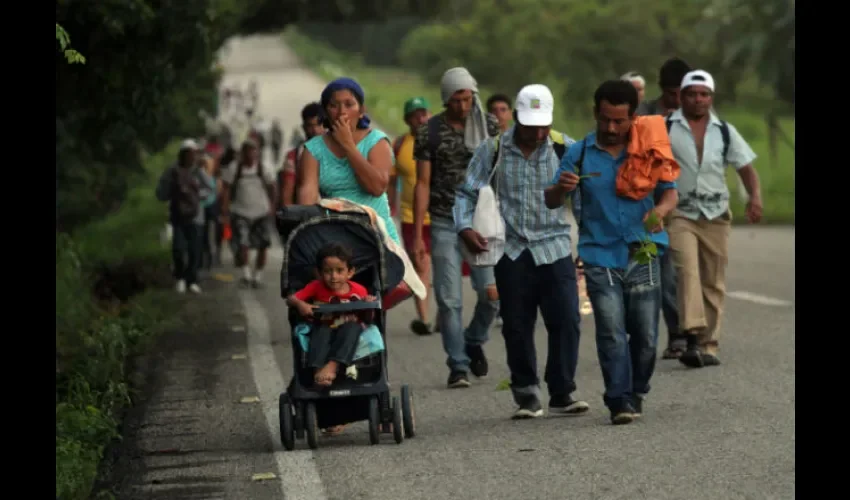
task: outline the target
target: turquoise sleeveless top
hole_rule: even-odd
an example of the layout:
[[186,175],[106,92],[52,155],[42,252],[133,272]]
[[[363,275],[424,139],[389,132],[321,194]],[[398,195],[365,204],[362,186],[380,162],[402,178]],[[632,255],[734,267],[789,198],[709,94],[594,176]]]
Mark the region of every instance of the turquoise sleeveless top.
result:
[[[339,159],[330,151],[325,143],[323,136],[319,135],[306,142],[305,147],[316,159],[319,165],[319,190],[322,197],[327,198],[342,198],[372,208],[384,221],[389,235],[396,243],[401,244],[395,225],[391,217],[390,210],[386,193],[376,197],[364,191],[359,184],[348,159]],[[389,140],[388,136],[380,130],[373,129],[356,145],[359,151],[366,159],[371,149],[382,140]]]

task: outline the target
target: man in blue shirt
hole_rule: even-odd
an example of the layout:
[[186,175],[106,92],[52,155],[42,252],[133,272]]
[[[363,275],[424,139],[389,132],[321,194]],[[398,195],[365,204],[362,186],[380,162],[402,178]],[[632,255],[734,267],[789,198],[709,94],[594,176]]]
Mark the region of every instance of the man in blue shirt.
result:
[[[562,205],[566,195],[578,187],[582,202],[579,231],[579,252],[584,262],[586,283],[595,318],[597,350],[605,384],[604,402],[610,411],[612,424],[628,424],[641,414],[644,396],[651,390],[649,384],[655,365],[661,295],[659,261],[655,258],[645,265],[634,259],[642,241],[648,237],[662,253],[668,245],[668,237],[663,227],[663,218],[676,207],[677,199],[676,184],[672,182],[658,182],[655,197],[651,194],[637,201],[616,195],[615,179],[626,158],[627,145],[638,102],[638,95],[631,83],[624,81],[607,81],[597,89],[594,96],[597,130],[572,146],[562,160],[551,187],[546,189],[546,204],[550,209]],[[645,228],[645,222],[654,211],[657,223],[654,227]]]
[[498,196],[501,216],[505,223],[505,250],[495,268],[495,280],[501,302],[502,329],[511,377],[511,389],[518,408],[512,416],[516,419],[542,417],[534,331],[539,307],[548,335],[548,352],[545,377],[550,397],[549,410],[575,415],[585,413],[589,408],[586,402],[573,399],[571,395],[577,388],[574,381],[578,359],[580,321],[575,267],[571,255],[570,228],[563,205],[548,211],[542,194],[560,165],[550,135],[553,118],[554,101],[551,91],[543,85],[528,85],[518,92],[514,114],[514,125],[496,139],[488,139],[479,146],[469,164],[464,181],[457,190],[453,213],[456,229],[469,250],[475,254],[487,250],[487,241],[471,227],[479,190],[490,182]]

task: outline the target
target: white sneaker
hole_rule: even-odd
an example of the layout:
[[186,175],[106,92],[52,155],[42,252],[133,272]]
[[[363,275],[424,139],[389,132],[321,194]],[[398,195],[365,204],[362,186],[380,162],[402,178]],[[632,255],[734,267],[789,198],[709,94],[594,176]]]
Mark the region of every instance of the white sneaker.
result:
[[192,293],[199,294],[202,292],[201,287],[200,289],[199,285],[193,283],[193,284],[189,286],[189,289]]
[[185,293],[186,289],[186,284],[185,280],[178,280],[176,284],[175,289],[178,293]]

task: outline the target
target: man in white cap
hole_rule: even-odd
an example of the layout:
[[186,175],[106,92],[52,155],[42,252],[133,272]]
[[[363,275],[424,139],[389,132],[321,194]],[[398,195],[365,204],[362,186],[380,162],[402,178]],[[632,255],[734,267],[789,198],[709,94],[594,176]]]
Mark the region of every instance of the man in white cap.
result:
[[677,182],[679,201],[670,223],[669,232],[673,259],[677,273],[678,302],[680,329],[686,334],[687,348],[679,359],[682,364],[695,368],[720,364],[717,354],[719,332],[725,296],[725,274],[728,257],[728,243],[732,217],[729,207],[729,194],[725,174],[728,164],[735,168],[749,196],[745,216],[751,224],[761,220],[762,206],[758,174],[752,165],[756,155],[734,126],[718,118],[712,110],[715,85],[713,77],[706,71],[696,70],[685,74],[681,84],[681,108],[670,115],[667,124],[674,156],[682,170]]
[[489,183],[496,189],[506,229],[505,253],[494,268],[503,321],[502,332],[505,341],[513,396],[518,407],[512,418],[535,418],[543,415],[534,341],[535,326],[539,307],[548,333],[548,353],[544,379],[548,387],[550,410],[580,415],[589,409],[586,402],[573,399],[579,344],[580,322],[575,265],[571,257],[571,232],[562,202],[550,210],[546,205],[544,192],[559,168],[559,159],[554,150],[550,132],[553,120],[554,98],[547,86],[535,84],[524,87],[515,100],[514,125],[497,138],[485,141],[476,151],[470,163],[464,180],[456,195],[454,218],[457,232],[472,253],[486,251],[487,241],[471,227],[480,188]]
[[468,164],[476,148],[482,141],[499,133],[498,121],[494,116],[484,111],[478,93],[477,82],[465,68],[458,67],[447,70],[441,82],[441,95],[445,110],[434,116],[417,130],[413,151],[417,174],[417,178],[414,194],[413,262],[419,271],[424,268],[428,255],[423,233],[426,215],[430,215],[431,249],[433,288],[438,308],[437,320],[450,372],[447,385],[450,389],[470,387],[468,371],[479,378],[488,374],[488,362],[482,347],[488,341],[488,331],[497,313],[499,303],[492,268],[471,268],[470,278],[478,297],[472,321],[464,331],[462,323],[462,271],[463,261],[452,215],[457,186],[464,180]]

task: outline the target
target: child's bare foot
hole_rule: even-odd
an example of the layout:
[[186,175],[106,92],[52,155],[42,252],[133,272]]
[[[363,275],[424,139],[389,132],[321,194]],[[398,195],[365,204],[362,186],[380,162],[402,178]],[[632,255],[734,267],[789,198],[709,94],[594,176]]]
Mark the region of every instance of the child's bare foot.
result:
[[327,387],[331,385],[335,379],[338,368],[338,363],[335,361],[330,361],[315,374],[314,381],[318,386]]

